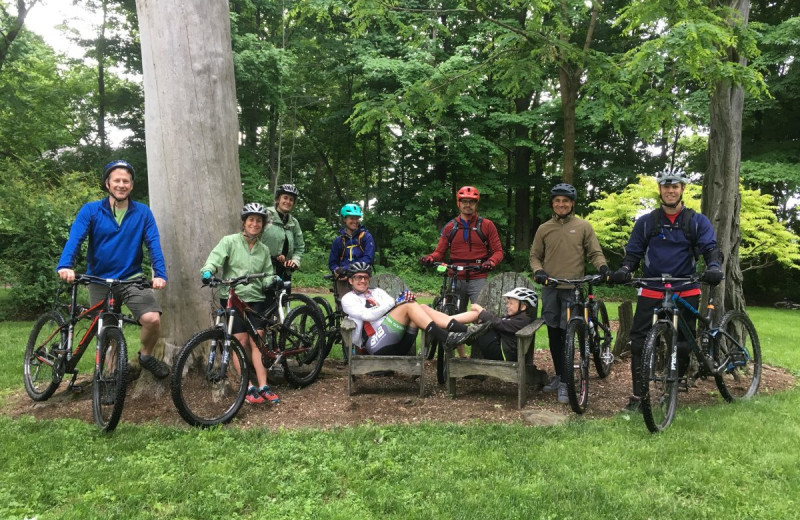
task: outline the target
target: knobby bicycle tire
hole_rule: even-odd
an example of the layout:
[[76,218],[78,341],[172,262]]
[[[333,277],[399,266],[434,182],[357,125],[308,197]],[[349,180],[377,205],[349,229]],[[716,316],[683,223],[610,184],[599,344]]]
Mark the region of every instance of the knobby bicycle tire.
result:
[[[280,329],[280,349],[285,352],[281,358],[281,362],[284,369],[284,376],[289,382],[298,387],[305,387],[317,379],[325,358],[321,354],[324,348],[325,334],[325,329],[319,314],[308,307],[296,307],[290,311]],[[304,348],[301,352],[286,354],[285,351],[289,351]]]
[[115,429],[121,417],[126,393],[127,379],[127,350],[126,341],[121,330],[115,326],[107,326],[101,331],[99,339],[99,346],[98,367],[95,372],[93,384],[93,411],[95,422],[103,431],[110,432]]
[[[438,342],[432,335],[428,334],[426,337],[426,343],[425,347],[428,361],[433,360],[437,353],[439,345]],[[431,304],[431,308],[444,313],[444,309],[441,304],[442,300],[442,296],[436,296]]]
[[572,318],[567,326],[565,337],[564,357],[562,371],[562,376],[566,384],[570,405],[574,413],[583,414],[588,404],[588,386],[589,360],[588,353],[585,347],[586,335],[586,322],[580,318]]
[[602,301],[596,300],[592,305],[591,309],[594,322],[594,335],[592,339],[592,351],[595,368],[600,378],[604,378],[608,376],[611,371],[614,357],[612,351],[612,338],[607,309]]
[[715,362],[719,368],[715,380],[719,390],[725,400],[729,402],[740,399],[748,399],[756,393],[759,386],[762,372],[762,362],[760,342],[753,324],[747,314],[738,310],[730,310],[722,318],[713,345]]
[[339,324],[337,322],[336,315],[329,303],[324,297],[316,296],[311,299],[317,304],[323,322],[325,334],[324,351],[324,358],[328,357],[332,351],[334,346],[338,344],[341,346],[343,359],[346,364],[349,358],[349,354],[342,340]]
[[67,340],[67,332],[65,328],[65,319],[57,311],[51,311],[41,315],[36,321],[30,334],[26,346],[23,367],[24,384],[27,394],[35,401],[43,401],[51,397],[60,384],[62,376],[58,351],[66,348]]
[[181,417],[192,426],[206,428],[214,425],[227,423],[233,419],[243,404],[248,388],[249,363],[241,345],[235,337],[230,338],[229,358],[225,367],[223,363],[224,345],[224,333],[219,327],[199,332],[188,341],[177,354],[173,365],[171,391],[172,399]]
[[649,331],[645,341],[642,359],[642,369],[641,409],[647,428],[654,433],[662,431],[669,427],[675,416],[677,405],[678,380],[677,368],[671,371],[672,357],[672,342],[673,328],[669,322],[659,321]]
[[[437,380],[439,384],[443,384],[448,380],[447,367],[445,361],[445,354],[444,350],[447,346],[441,345],[439,341],[432,339],[438,349],[437,362]],[[454,315],[458,313],[458,306],[454,303],[446,303],[443,307],[443,312],[450,316]]]

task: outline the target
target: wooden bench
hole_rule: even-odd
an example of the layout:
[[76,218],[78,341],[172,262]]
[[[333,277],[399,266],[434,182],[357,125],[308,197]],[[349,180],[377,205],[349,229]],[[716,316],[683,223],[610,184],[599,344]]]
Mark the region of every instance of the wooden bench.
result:
[[[422,347],[414,356],[380,356],[356,354],[352,339],[352,334],[355,329],[355,323],[351,320],[347,318],[342,320],[340,331],[342,335],[343,342],[350,353],[350,357],[348,365],[348,395],[352,395],[355,390],[355,376],[361,376],[380,371],[391,371],[418,377],[420,392],[420,397],[424,397],[424,359]],[[396,275],[382,273],[371,277],[370,288],[381,288],[392,296],[397,296],[403,291],[408,289],[404,282]]]
[[[518,388],[518,408],[523,408],[527,399],[528,387],[542,385],[548,383],[546,371],[538,370],[533,362],[535,332],[544,324],[543,318],[537,318],[530,324],[517,332],[518,362],[489,360],[476,358],[460,358],[453,356],[453,351],[445,350],[445,375],[450,396],[456,398],[456,379],[468,376],[483,376],[494,377],[504,381],[516,384]],[[526,275],[519,273],[503,273],[490,279],[478,295],[477,302],[481,306],[499,316],[506,315],[505,299],[502,295],[516,287],[535,288],[533,283]],[[538,315],[538,306],[534,315]]]

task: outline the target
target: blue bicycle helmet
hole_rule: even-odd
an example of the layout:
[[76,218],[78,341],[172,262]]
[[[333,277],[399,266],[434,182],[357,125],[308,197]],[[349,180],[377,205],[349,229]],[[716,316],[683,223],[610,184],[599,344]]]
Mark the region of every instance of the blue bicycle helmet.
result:
[[131,181],[135,181],[135,171],[132,165],[126,161],[122,160],[115,160],[105,165],[103,172],[102,184],[101,186],[103,190],[106,190],[106,184],[109,176],[112,171],[116,169],[121,168],[126,169],[130,173],[131,177]]
[[554,185],[550,192],[551,200],[557,196],[565,196],[571,199],[573,202],[576,201],[577,195],[577,191],[572,185],[564,183],[561,183]]

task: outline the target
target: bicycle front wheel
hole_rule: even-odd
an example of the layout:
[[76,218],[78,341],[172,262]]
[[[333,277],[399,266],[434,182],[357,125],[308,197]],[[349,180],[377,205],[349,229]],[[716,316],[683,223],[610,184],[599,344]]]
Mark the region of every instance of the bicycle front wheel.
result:
[[337,344],[341,346],[343,358],[346,363],[349,358],[347,350],[342,341],[342,337],[336,322],[336,316],[332,308],[326,299],[320,296],[316,296],[312,298],[318,307],[324,325],[325,333],[325,342],[324,357],[327,358]]
[[562,376],[566,385],[571,408],[575,413],[582,414],[586,409],[588,402],[588,383],[589,359],[586,347],[586,323],[581,318],[575,318],[568,323],[565,336],[565,344]]
[[595,367],[600,378],[604,378],[608,376],[611,371],[614,358],[612,351],[612,337],[608,315],[604,302],[600,301],[595,301],[592,305],[592,313],[594,321],[594,333],[592,347],[593,358]]
[[104,431],[109,432],[115,429],[121,417],[125,397],[127,382],[127,351],[126,342],[122,332],[118,327],[111,326],[103,329],[99,339],[98,367],[96,368],[93,384],[93,413],[96,424]]
[[305,306],[292,309],[286,317],[281,329],[280,338],[280,348],[283,354],[281,360],[284,370],[284,375],[288,381],[298,387],[303,387],[308,385],[316,379],[323,365],[324,358],[320,353],[324,347],[325,335],[324,326],[318,313]]
[[247,391],[249,366],[243,348],[235,337],[230,336],[230,349],[224,349],[224,331],[216,328],[202,331],[190,339],[178,353],[174,362],[171,388],[172,400],[182,418],[190,425],[204,428],[218,424],[228,423],[236,414],[243,404]]
[[66,322],[59,312],[51,311],[40,316],[35,323],[29,337],[26,347],[23,368],[25,390],[34,401],[43,401],[49,398],[59,386],[62,374],[59,368],[59,353],[65,350],[67,343],[67,332],[64,326]]
[[673,327],[667,322],[658,322],[650,330],[646,338],[642,359],[642,379],[644,388],[641,389],[641,406],[643,417],[648,429],[654,433],[662,431],[669,427],[676,414],[678,385],[677,378],[677,369],[671,371],[672,361],[672,351]]
[[759,386],[762,372],[762,361],[760,343],[753,324],[749,317],[743,311],[733,310],[727,312],[721,319],[718,332],[714,340],[714,355],[717,372],[715,379],[721,394],[726,401],[750,398],[755,394]]

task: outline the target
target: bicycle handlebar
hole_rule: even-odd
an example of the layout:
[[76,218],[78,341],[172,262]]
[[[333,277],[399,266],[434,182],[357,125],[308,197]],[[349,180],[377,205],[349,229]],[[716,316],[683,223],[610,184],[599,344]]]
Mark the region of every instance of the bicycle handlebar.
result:
[[560,284],[580,285],[587,284],[598,285],[603,283],[603,277],[599,274],[592,275],[587,275],[581,278],[574,279],[547,277],[547,286],[554,287]]
[[486,268],[481,264],[474,264],[462,265],[448,264],[444,262],[433,262],[431,265],[436,267],[437,273],[445,275],[447,271],[464,272],[475,272],[482,271]]
[[265,273],[257,273],[253,274],[248,274],[229,279],[220,279],[213,275],[207,285],[211,287],[215,287],[222,285],[233,287],[240,285],[246,285],[257,279],[263,278],[267,276]]
[[693,284],[698,282],[702,283],[699,275],[695,274],[689,277],[673,277],[668,275],[664,275],[660,277],[645,277],[633,278],[624,285],[630,285],[634,287],[645,287],[656,290],[662,289],[653,287],[647,284],[653,282],[668,284],[679,284],[670,288],[674,289],[679,288],[685,285]]
[[109,287],[113,287],[121,285],[134,285],[141,289],[152,288],[152,282],[142,275],[141,276],[126,280],[104,278],[86,274],[76,274],[74,281],[70,284],[91,285],[89,284],[102,285]]

